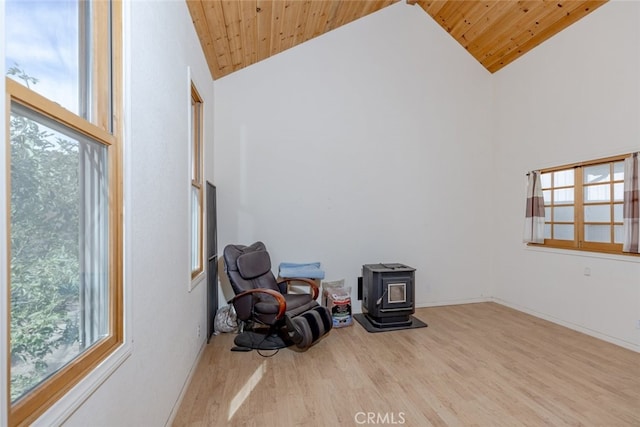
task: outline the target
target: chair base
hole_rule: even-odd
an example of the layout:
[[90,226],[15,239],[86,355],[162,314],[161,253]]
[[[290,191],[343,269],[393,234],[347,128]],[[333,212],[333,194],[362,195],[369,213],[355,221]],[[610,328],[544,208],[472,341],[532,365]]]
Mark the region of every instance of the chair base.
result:
[[259,332],[252,330],[243,332],[235,337],[234,342],[235,346],[259,350],[274,350],[287,347],[293,344],[291,342],[287,342],[281,337],[268,330]]

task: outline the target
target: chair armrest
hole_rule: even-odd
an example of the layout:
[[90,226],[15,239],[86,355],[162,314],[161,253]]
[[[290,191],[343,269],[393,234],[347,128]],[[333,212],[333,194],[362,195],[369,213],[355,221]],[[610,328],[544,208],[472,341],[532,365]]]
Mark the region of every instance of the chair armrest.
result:
[[316,300],[319,294],[319,288],[314,280],[306,278],[279,278],[278,285],[285,283],[287,284],[287,288],[292,282],[301,282],[305,285],[308,285],[313,299]]
[[278,312],[275,319],[279,319],[283,317],[286,311],[286,301],[283,295],[275,290],[264,288],[257,288],[255,289],[251,289],[238,294],[228,301],[228,303],[234,303],[238,299],[249,296],[255,293],[262,293],[267,294],[275,298],[278,304]]

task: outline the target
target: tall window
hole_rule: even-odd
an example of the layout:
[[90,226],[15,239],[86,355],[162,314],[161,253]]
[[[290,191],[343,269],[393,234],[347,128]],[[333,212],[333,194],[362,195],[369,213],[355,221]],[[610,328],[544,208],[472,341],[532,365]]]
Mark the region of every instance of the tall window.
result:
[[120,135],[115,113],[119,112],[119,65],[113,59],[119,57],[119,2],[70,0],[29,1],[7,0],[5,33],[7,74],[6,85],[9,99],[10,222],[9,226],[10,352],[10,425],[29,424],[120,345],[122,341],[122,317],[121,242]]
[[545,246],[568,248],[617,253],[622,253],[623,202],[624,162],[625,155],[560,167],[541,171],[541,180],[545,205]]
[[203,176],[202,170],[203,135],[203,101],[192,82],[191,89],[191,139],[190,143],[191,161],[191,274],[192,280],[203,272]]

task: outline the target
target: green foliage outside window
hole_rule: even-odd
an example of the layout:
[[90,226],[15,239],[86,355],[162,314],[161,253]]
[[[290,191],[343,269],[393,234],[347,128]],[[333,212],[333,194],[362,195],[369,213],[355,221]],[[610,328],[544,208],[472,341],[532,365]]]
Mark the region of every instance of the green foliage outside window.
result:
[[[79,159],[77,143],[69,140],[31,119],[12,112],[10,122],[11,186],[10,220],[11,256],[10,262],[11,310],[10,334],[11,368],[11,401],[16,400],[60,367],[70,347],[78,347],[79,299],[79,187]],[[27,85],[38,82],[16,67],[12,67],[8,73],[19,76]]]

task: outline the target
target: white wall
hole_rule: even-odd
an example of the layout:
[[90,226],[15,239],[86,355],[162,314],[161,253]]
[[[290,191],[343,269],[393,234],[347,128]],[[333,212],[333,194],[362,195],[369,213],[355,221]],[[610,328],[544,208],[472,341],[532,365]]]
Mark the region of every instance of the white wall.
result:
[[[190,97],[187,69],[191,66],[191,74],[206,105],[212,103],[213,85],[185,3],[181,1],[171,2],[135,1],[126,3],[125,8],[130,7],[127,63],[128,67],[127,94],[129,102],[126,120],[128,135],[125,145],[127,169],[125,179],[126,202],[125,211],[127,265],[126,285],[131,291],[132,316],[128,320],[133,330],[133,352],[123,364],[78,410],[65,424],[69,426],[162,426],[169,420],[174,406],[205,339],[205,283],[201,283],[188,293],[190,274],[189,243],[189,203],[188,113]],[[211,135],[212,112],[208,112],[206,132]],[[197,338],[197,324],[202,326],[201,337]]]
[[484,181],[492,171],[490,143],[491,118],[491,76],[420,8],[402,2],[216,81],[215,155],[215,178],[218,189],[219,248],[229,243],[249,244],[259,239],[267,243],[275,270],[281,261],[303,262],[321,261],[328,280],[344,278],[352,290],[355,303],[357,278],[364,263],[401,262],[416,268],[416,300],[418,305],[475,300],[486,296],[490,280],[490,202]]
[[[527,171],[640,150],[640,3],[612,1],[494,75],[495,92],[496,150],[495,226],[496,230],[496,286],[492,294],[501,302],[634,349],[640,350],[640,329],[636,329],[640,313],[640,258],[591,255],[583,253],[528,249],[521,241],[524,189],[524,175]],[[591,268],[591,276],[584,276],[584,268]]]
[[[400,3],[215,82],[216,97],[184,2],[128,2],[128,101],[126,155],[126,278],[132,311],[128,326],[134,337],[131,357],[67,420],[67,426],[157,426],[166,424],[204,339],[195,336],[198,323],[204,327],[204,282],[188,293],[188,157],[185,147],[187,131],[188,65],[207,106],[207,175],[218,187],[219,248],[231,242],[248,243],[259,239],[267,242],[275,262],[321,260],[329,279],[345,278],[354,288],[362,263],[401,262],[417,267],[417,303],[423,305],[476,301],[494,296],[502,302],[638,350],[640,343],[635,323],[640,314],[640,265],[634,259],[526,249],[520,242],[524,174],[527,170],[640,149],[639,4],[611,2],[493,76],[489,74],[418,7]],[[591,267],[591,277],[582,276],[584,267]],[[211,123],[215,101],[215,128]]]

